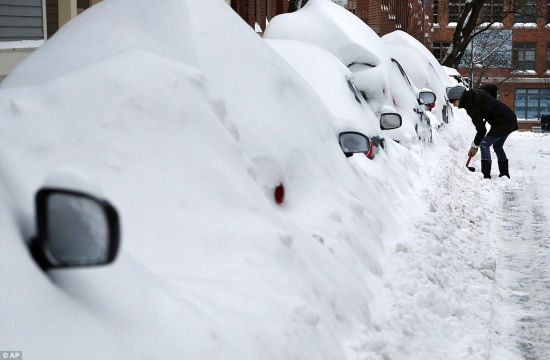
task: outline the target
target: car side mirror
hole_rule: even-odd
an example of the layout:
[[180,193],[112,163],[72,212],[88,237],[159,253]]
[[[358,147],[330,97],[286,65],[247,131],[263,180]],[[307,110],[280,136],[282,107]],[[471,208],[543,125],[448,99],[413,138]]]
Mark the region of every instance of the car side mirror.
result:
[[390,130],[398,128],[402,126],[402,119],[400,114],[396,113],[385,113],[381,115],[380,120],[380,125],[382,130]]
[[428,105],[435,104],[436,100],[436,96],[434,92],[430,91],[422,91],[419,93],[419,97],[418,100],[420,104]]
[[118,251],[120,239],[120,228],[118,214],[114,207],[105,200],[98,198],[86,193],[62,189],[44,188],[37,192],[35,200],[38,235],[33,240],[31,244],[31,253],[42,269],[55,268],[85,267],[90,266],[105,265],[114,261]]
[[367,136],[357,132],[344,132],[339,134],[339,143],[346,157],[350,157],[355,153],[368,153],[371,147],[370,140]]

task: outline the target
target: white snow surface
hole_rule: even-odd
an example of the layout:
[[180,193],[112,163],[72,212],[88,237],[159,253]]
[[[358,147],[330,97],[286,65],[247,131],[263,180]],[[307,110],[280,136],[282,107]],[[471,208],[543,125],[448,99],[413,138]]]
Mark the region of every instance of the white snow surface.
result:
[[[416,53],[422,56],[422,61],[423,63],[427,61],[431,66],[434,75],[429,76],[429,82],[433,88],[443,85],[444,86],[452,86],[449,78],[444,68],[440,65],[438,61],[428,49],[412,36],[402,31],[397,30],[393,32],[385,35],[382,38],[386,43],[407,46],[416,49]],[[411,77],[415,77],[418,75],[412,66],[411,69]]]
[[421,88],[426,88],[432,91],[436,94],[436,105],[432,112],[438,115],[438,117],[441,121],[443,108],[448,102],[446,92],[447,87],[454,86],[453,82],[446,72],[427,48],[410,35],[402,31],[397,30],[382,37],[395,59],[399,61],[415,85]]
[[338,133],[344,131],[359,131],[369,136],[383,136],[380,126],[380,122],[371,109],[364,101],[360,94],[355,94],[359,97],[357,101],[348,84],[348,80],[354,82],[354,75],[333,55],[321,47],[308,43],[290,40],[266,39],[267,43],[293,67],[312,87],[331,113],[334,119],[333,124],[334,130]]
[[537,23],[514,23],[514,24],[512,27],[512,28],[517,29],[535,29],[538,27]]
[[414,111],[418,106],[416,88],[406,82],[397,68],[391,61],[391,54],[380,37],[367,25],[352,13],[328,0],[311,0],[301,9],[293,13],[279,15],[272,19],[264,34],[264,38],[294,40],[312,43],[322,47],[330,52],[352,71],[358,88],[366,93],[369,104],[378,117],[384,112],[399,112],[403,118],[403,126],[399,129],[388,131],[388,136],[399,141],[403,145],[407,147],[416,141],[416,135],[415,126],[420,122],[418,114]]
[[446,66],[442,66],[443,70],[445,71],[447,75],[452,76],[461,76],[457,69],[448,67]]
[[[383,229],[390,228],[400,212],[387,197],[411,189],[411,181],[396,174],[415,170],[409,154],[393,143],[374,162],[361,155],[347,160],[339,147],[328,110],[305,81],[224,3],[216,0],[195,1],[170,0],[159,6],[148,1],[113,0],[101,3],[73,20],[27,59],[6,80],[0,89],[1,246],[9,258],[0,264],[0,317],[0,349],[25,349],[25,356],[36,359],[97,359],[99,349],[104,358],[131,359],[143,357],[205,359],[312,358],[321,359],[344,358],[346,341],[353,326],[370,323],[371,283],[380,276],[379,254],[383,251]],[[41,185],[59,177],[66,186],[70,177],[65,169],[75,169],[92,177],[87,181],[76,180],[76,189],[83,183],[96,184],[119,211],[122,223],[122,248],[115,264],[104,268],[42,272],[31,259],[24,243],[34,235],[33,196]],[[273,189],[281,182],[286,188],[286,201],[279,207],[273,200]],[[369,204],[375,204],[380,217],[372,215]],[[112,21],[112,15],[126,13],[119,21]]]
[[0,50],[21,49],[32,49],[37,48],[43,45],[44,44],[44,40],[20,40],[18,41],[0,41]]
[[[19,349],[30,359],[312,359],[486,359],[495,248],[491,211],[500,188],[479,181],[479,174],[468,173],[463,164],[474,129],[462,110],[430,146],[415,144],[408,149],[390,141],[373,161],[361,155],[345,158],[337,142],[333,116],[316,91],[221,0],[165,0],[162,6],[146,0],[112,0],[99,3],[68,24],[23,62],[0,86],[0,245],[3,255],[0,265],[0,349]],[[107,267],[41,271],[30,257],[26,243],[36,232],[32,197],[43,185],[87,191],[110,201],[118,210],[122,224],[122,247],[115,263]],[[287,191],[283,205],[273,202],[273,188],[281,182]]]
[[[264,38],[273,38],[304,41],[314,43],[326,49],[340,59],[344,65],[348,66],[353,63],[368,63],[377,66],[381,60],[378,54],[378,49],[373,48],[373,39],[379,39],[375,32],[357,17],[347,10],[329,0],[310,0],[304,7],[295,12],[276,16],[271,21],[264,34]],[[379,40],[379,44],[383,43]]]

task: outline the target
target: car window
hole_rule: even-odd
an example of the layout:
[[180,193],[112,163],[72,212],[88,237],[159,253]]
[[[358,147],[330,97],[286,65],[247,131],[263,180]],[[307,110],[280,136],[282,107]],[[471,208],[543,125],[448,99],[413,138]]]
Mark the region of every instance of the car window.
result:
[[409,86],[412,86],[412,84],[406,73],[398,61],[392,58],[391,60],[392,62],[397,68],[406,82],[407,82]]
[[373,64],[367,63],[353,62],[347,65],[348,68],[354,65],[362,65],[370,67],[377,67]]
[[[350,90],[353,94],[355,98],[358,103],[362,104],[360,92],[355,84],[351,78],[346,78],[347,83]],[[363,94],[363,97],[366,97],[366,94]]]

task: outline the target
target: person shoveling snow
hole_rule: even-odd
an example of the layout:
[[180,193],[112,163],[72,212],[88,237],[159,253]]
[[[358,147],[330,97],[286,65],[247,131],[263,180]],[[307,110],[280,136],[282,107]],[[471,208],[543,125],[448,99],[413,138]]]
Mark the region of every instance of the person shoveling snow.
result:
[[[448,97],[453,105],[466,110],[476,128],[477,132],[468,154],[469,157],[474,157],[480,147],[481,151],[481,170],[485,178],[490,178],[491,168],[491,160],[490,147],[492,146],[497,156],[499,169],[500,172],[499,177],[504,176],[510,178],[508,166],[508,160],[503,148],[503,146],[509,134],[518,129],[517,119],[515,113],[504,104],[485,91],[480,89],[467,90],[459,85],[448,89]],[[485,125],[485,121],[492,125],[488,134]]]

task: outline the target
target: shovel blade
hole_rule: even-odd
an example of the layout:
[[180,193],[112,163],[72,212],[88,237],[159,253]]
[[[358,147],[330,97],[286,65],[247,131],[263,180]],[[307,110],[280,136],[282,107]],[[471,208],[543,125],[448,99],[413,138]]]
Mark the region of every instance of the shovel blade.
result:
[[474,172],[475,172],[475,168],[473,167],[467,167],[469,171]]

